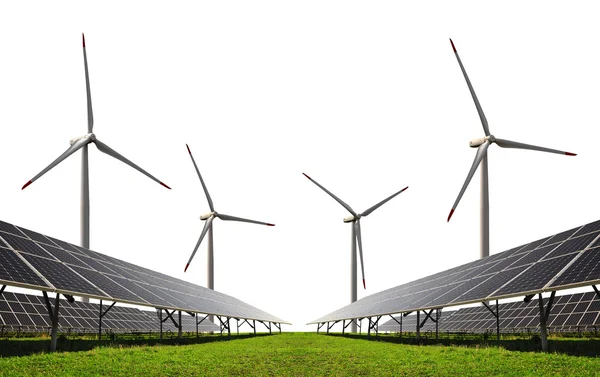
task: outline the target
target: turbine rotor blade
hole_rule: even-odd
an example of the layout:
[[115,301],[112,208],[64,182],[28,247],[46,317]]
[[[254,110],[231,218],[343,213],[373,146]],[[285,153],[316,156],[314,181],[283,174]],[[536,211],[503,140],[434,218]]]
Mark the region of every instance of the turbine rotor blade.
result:
[[448,217],[447,221],[449,221],[462,197],[471,180],[481,161],[485,156],[487,152],[487,148],[489,147],[490,143],[487,139],[483,144],[480,145],[477,151],[475,158],[465,181],[453,206]]
[[212,200],[209,194],[206,186],[200,173],[196,163],[194,159],[190,149],[188,145],[186,143],[186,146],[194,166],[199,178],[206,196],[211,212],[214,212],[214,209]]
[[479,102],[468,76],[459,56],[452,40],[450,39],[451,44],[460,67],[468,86],[470,92],[474,101],[477,110],[486,136],[490,136],[490,133],[487,120]]
[[303,175],[328,194],[346,209],[350,212],[353,216],[358,217],[358,215],[351,207],[336,196],[321,185],[304,173],[302,173]]
[[224,221],[233,221],[251,223],[270,226],[274,226],[275,224],[263,222],[247,219],[231,216],[219,213],[216,213],[216,215],[214,215]]
[[171,188],[165,184],[132,162],[108,146],[97,139],[95,139],[94,142],[99,150],[104,153],[114,158],[119,160],[137,170],[151,179],[155,181],[165,187],[169,189]]
[[553,149],[537,146],[521,143],[503,139],[495,139],[495,143],[499,146],[503,148],[514,148],[519,149],[532,150],[559,154],[571,156],[576,156],[576,154],[568,152]]
[[355,228],[356,239],[358,244],[359,255],[360,259],[362,276],[363,286],[365,290],[366,288],[365,278],[364,271],[364,266],[362,248],[362,241],[360,224],[360,220],[358,218],[354,223],[353,225]]
[[373,206],[362,213],[358,216],[364,217],[368,215],[381,206],[390,200],[404,191],[408,188],[408,186],[403,189],[399,191]]
[[87,105],[88,121],[88,133],[92,133],[93,129],[93,123],[94,123],[92,106],[91,95],[88,67],[86,50],[85,39],[83,32],[82,34],[83,53],[84,59],[85,76],[86,82]]
[[80,149],[87,144],[89,144],[91,141],[89,137],[84,137],[71,144],[69,148],[56,159],[49,165],[29,181],[22,187],[22,191],[24,189],[39,178],[61,162]]
[[184,270],[184,272],[186,272],[199,247],[204,237],[209,229],[212,225],[212,222],[214,218],[213,215],[206,220],[204,227],[192,253],[188,261]]

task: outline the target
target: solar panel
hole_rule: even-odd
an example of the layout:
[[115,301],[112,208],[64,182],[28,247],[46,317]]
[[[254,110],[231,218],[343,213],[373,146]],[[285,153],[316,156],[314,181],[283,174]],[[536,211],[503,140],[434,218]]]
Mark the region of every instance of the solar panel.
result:
[[572,287],[600,283],[600,269],[595,268],[600,262],[600,247],[594,248],[595,244],[600,242],[600,220],[592,223],[578,227],[460,266],[368,296],[309,323],[314,324],[333,321],[345,320],[444,307],[526,295]]
[[[23,330],[40,331],[46,331],[51,325],[47,310],[42,297],[9,292],[4,292],[0,297],[0,325],[14,329],[19,328]],[[128,307],[113,306],[102,319],[102,326],[105,331],[116,332],[160,332],[160,325],[157,312]],[[59,325],[62,331],[72,330],[90,332],[97,332],[99,324],[98,320],[100,308],[100,304],[77,302],[70,303],[66,300],[61,299]],[[188,314],[182,314],[182,332],[196,332],[196,319]],[[220,327],[205,318],[198,327],[198,332],[220,331]],[[176,333],[179,329],[169,320],[163,323],[163,331]],[[106,311],[106,304],[102,309]]]
[[[199,286],[105,255],[73,245],[69,243],[0,221],[0,284],[12,285],[66,294],[168,309],[217,315],[277,323],[289,323],[233,297]],[[74,324],[83,322],[81,318],[73,317],[64,321]],[[11,322],[13,317],[9,315]]]
[[[577,329],[589,329],[600,326],[600,299],[592,292],[557,296],[551,311],[550,321],[547,326],[554,332],[568,332]],[[438,325],[439,332],[469,332],[474,333],[496,331],[496,320],[493,314],[483,306],[476,306],[443,313]],[[528,303],[522,301],[507,303],[499,305],[500,327],[502,331],[516,331],[533,330],[539,328],[539,307],[538,300],[533,300]],[[379,326],[379,331],[387,331],[396,332],[400,331],[400,316],[396,316],[396,321],[392,319]],[[402,331],[414,332],[416,328],[416,315],[410,315],[402,318]],[[427,321],[421,331],[435,331],[435,323]],[[421,317],[421,322],[425,318]]]

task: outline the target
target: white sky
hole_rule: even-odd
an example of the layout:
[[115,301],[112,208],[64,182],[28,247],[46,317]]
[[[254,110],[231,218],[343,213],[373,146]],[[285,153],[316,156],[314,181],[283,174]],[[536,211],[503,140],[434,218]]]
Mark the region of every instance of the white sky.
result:
[[316,330],[304,324],[349,303],[350,226],[341,222],[348,212],[300,174],[304,171],[359,212],[408,185],[409,189],[362,221],[367,290],[359,289],[359,298],[472,260],[479,256],[479,173],[474,178],[449,224],[445,220],[476,154],[467,141],[485,135],[448,38],[454,41],[489,122],[491,131],[496,137],[579,153],[574,157],[490,147],[491,254],[600,218],[597,196],[600,65],[599,27],[595,2],[505,1],[493,7],[477,2],[396,2],[321,1],[133,2],[4,2],[0,4],[0,154],[1,158],[0,219],[73,243],[79,243],[80,152],[74,155],[22,192],[20,187],[64,151],[72,138],[86,134],[87,124],[81,31],[86,33],[96,137],[174,188],[170,191],[90,146],[91,249],[206,286],[206,243],[202,245],[187,273],[182,272],[203,226],[198,216],[210,210],[184,144],[189,143],[218,212],[277,224],[275,228],[215,220],[215,288],[295,324],[285,330]]

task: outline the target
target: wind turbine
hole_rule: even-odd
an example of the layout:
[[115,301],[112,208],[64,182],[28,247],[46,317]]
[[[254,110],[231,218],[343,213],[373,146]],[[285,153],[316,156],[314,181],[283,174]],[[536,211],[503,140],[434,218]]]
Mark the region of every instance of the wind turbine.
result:
[[473,99],[485,133],[485,137],[474,139],[469,142],[470,147],[474,148],[478,148],[475,158],[465,181],[449,214],[447,221],[449,222],[465,191],[479,165],[481,165],[481,191],[480,214],[481,218],[480,223],[480,259],[489,256],[489,202],[488,179],[488,172],[487,149],[492,144],[496,144],[500,147],[532,150],[560,154],[570,156],[574,156],[577,154],[512,141],[504,139],[497,138],[490,133],[487,120],[466,72],[452,40],[450,39],[452,47],[465,79],[470,92]]
[[215,211],[212,200],[188,145],[186,144],[187,149],[199,178],[207,199],[211,212],[200,216],[201,220],[205,221],[205,224],[198,240],[184,270],[186,272],[200,245],[204,237],[208,232],[208,255],[207,272],[208,288],[214,290],[214,277],[213,238],[212,225],[214,218],[218,218],[224,221],[233,221],[251,223],[270,226],[274,226],[275,224],[252,220],[226,215]]
[[89,198],[89,175],[88,152],[88,144],[94,143],[100,151],[125,163],[165,187],[169,189],[171,188],[165,184],[96,138],[93,132],[93,114],[87,60],[85,41],[84,35],[82,34],[83,51],[87,97],[88,133],[80,137],[71,140],[69,148],[48,166],[22,186],[22,190],[27,187],[61,162],[80,149],[82,150],[81,201],[81,246],[85,248],[89,248],[89,238],[90,233],[89,224],[90,211]]
[[[407,189],[408,186],[390,196],[361,213],[356,213],[351,207],[321,185],[306,174],[304,172],[303,175],[324,191],[345,208],[351,215],[344,218],[343,221],[346,223],[352,223],[351,232],[351,254],[350,275],[351,297],[351,304],[357,300],[357,275],[356,246],[358,243],[358,249],[360,258],[363,288],[366,289],[362,248],[362,241],[361,234],[360,219],[367,216],[384,204]],[[353,321],[351,332],[356,332],[356,323]]]

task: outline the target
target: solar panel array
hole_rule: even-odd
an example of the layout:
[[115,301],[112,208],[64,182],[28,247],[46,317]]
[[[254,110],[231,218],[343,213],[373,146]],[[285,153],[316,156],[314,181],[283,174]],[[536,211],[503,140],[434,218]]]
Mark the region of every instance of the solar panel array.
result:
[[230,317],[259,320],[278,323],[289,323],[230,296],[196,285],[90,250],[7,223],[0,221],[0,284],[4,284],[45,291],[51,291],[59,293],[168,309],[219,315]]
[[[600,326],[600,300],[594,292],[589,292],[569,295],[556,296],[550,314],[547,327],[556,332],[594,329]],[[496,319],[490,311],[482,305],[474,307],[464,308],[451,312],[445,312],[439,324],[439,331],[463,332],[496,332]],[[539,300],[533,300],[528,303],[521,301],[512,302],[499,305],[500,321],[500,331],[518,331],[539,329]],[[402,331],[415,331],[416,321],[416,315],[411,315],[403,318]],[[391,319],[379,327],[379,331],[399,331],[400,327],[397,322]],[[428,321],[421,331],[435,330],[435,324]],[[547,303],[547,299],[543,300]]]
[[[0,325],[6,328],[28,331],[44,331],[51,327],[51,322],[45,302],[44,297],[4,291],[0,297]],[[129,307],[113,306],[102,319],[102,329],[114,332],[160,332],[160,325],[156,311],[145,311]],[[69,329],[80,332],[97,332],[99,325],[98,321],[100,305],[93,303],[76,302],[70,303],[66,300],[61,300],[60,305],[59,328],[63,332]],[[187,314],[182,314],[183,332],[196,332],[194,318]],[[199,327],[199,331],[203,332],[214,331],[219,331],[220,327],[205,319]],[[178,328],[169,320],[163,324],[163,330],[176,332]],[[103,311],[108,310],[108,305],[103,305]],[[53,297],[50,302],[54,303]]]
[[548,237],[445,271],[374,294],[362,299],[309,323],[314,324],[333,321],[358,318],[459,305],[538,293],[594,284],[600,282],[600,220],[592,223],[582,226]]

